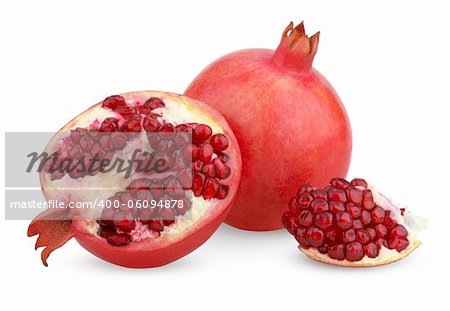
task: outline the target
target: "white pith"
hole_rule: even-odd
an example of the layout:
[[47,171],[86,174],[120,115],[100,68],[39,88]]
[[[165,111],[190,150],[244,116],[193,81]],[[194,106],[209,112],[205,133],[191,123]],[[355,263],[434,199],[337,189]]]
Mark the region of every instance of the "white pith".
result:
[[326,254],[321,253],[314,247],[307,249],[305,249],[299,246],[299,249],[311,258],[322,262],[340,266],[344,266],[361,267],[382,265],[397,261],[410,253],[422,243],[418,239],[418,234],[426,228],[427,222],[425,218],[412,214],[409,210],[405,209],[404,216],[401,215],[400,207],[391,200],[376,190],[374,186],[370,185],[367,187],[372,191],[374,202],[386,210],[390,210],[391,212],[390,216],[399,224],[404,226],[408,232],[408,238],[409,244],[407,248],[400,252],[394,249],[389,249],[383,246],[380,248],[378,256],[374,258],[370,258],[365,255],[360,261],[336,260],[331,258]]
[[[119,191],[123,191],[127,187],[131,180],[143,177],[149,177],[141,173],[134,173],[130,179],[120,178],[117,172],[98,174],[94,176],[86,176],[80,179],[72,179],[67,175],[60,179],[51,181],[49,174],[41,174],[41,183],[47,199],[55,199],[65,202],[72,200],[74,190],[89,188],[103,190],[77,193],[76,201],[94,202],[96,200],[106,200]],[[213,134],[225,132],[220,124],[211,116],[202,112],[201,108],[194,105],[185,105],[182,98],[173,94],[154,92],[142,92],[142,101],[135,93],[123,94],[128,104],[132,106],[139,101],[141,105],[144,100],[151,96],[160,97],[167,107],[153,110],[154,113],[160,113],[165,120],[175,125],[194,122],[207,124],[212,128]],[[131,233],[135,242],[149,238],[164,237],[168,240],[179,238],[181,232],[194,229],[197,223],[204,217],[214,217],[223,211],[214,207],[220,202],[216,199],[205,200],[201,197],[195,197],[192,192],[188,190],[188,196],[191,200],[191,209],[181,216],[176,216],[173,224],[165,227],[159,235],[149,229],[138,221],[136,227]],[[60,132],[65,135],[77,127],[85,128],[108,117],[119,117],[113,112],[102,108],[100,104],[85,112],[67,124]],[[101,214],[101,209],[84,210],[82,216],[86,219],[92,219],[91,223],[86,229],[95,236],[99,226],[95,221]],[[62,145],[61,135],[56,135],[47,146],[54,146],[54,149],[46,149],[49,153],[56,151],[57,141]],[[119,157],[128,153],[127,148],[134,148],[128,144],[122,151],[116,151],[114,157]],[[229,179],[233,179],[234,171],[232,173]],[[137,98],[137,100],[131,100],[131,98]],[[145,141],[147,136],[143,135]]]

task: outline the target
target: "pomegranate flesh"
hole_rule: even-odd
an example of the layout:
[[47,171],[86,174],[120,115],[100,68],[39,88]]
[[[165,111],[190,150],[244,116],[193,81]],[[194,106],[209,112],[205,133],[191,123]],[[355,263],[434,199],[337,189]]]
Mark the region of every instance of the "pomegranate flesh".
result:
[[399,208],[390,200],[378,192],[363,179],[358,178],[349,182],[342,178],[333,178],[328,185],[321,189],[314,189],[309,185],[303,185],[289,204],[289,210],[284,213],[282,219],[284,227],[292,234],[299,243],[299,249],[312,259],[339,266],[364,267],[383,265],[400,260],[409,254],[421,244],[417,237],[418,232],[426,226],[426,222],[423,218],[415,216],[404,208]]
[[[60,130],[49,143],[44,151],[50,154],[56,152],[59,156],[51,162],[45,162],[40,173],[41,186],[47,200],[57,200],[65,203],[66,208],[48,209],[33,220],[28,229],[28,236],[39,235],[35,247],[45,247],[41,254],[42,262],[46,265],[49,254],[73,237],[88,251],[109,262],[126,267],[141,268],[160,266],[181,258],[201,245],[212,235],[226,216],[231,206],[240,180],[241,166],[240,150],[234,135],[224,118],[212,108],[200,102],[184,96],[162,92],[134,92],[109,97],[77,116]],[[146,150],[153,158],[144,157],[138,152],[130,170],[108,170],[100,164],[92,165],[94,158],[115,163],[120,159],[131,159],[136,150]],[[101,208],[85,209],[68,209],[69,203],[85,203],[96,204],[100,202],[106,203]],[[170,163],[170,168],[158,171],[154,170],[148,171],[137,169],[144,164]],[[88,169],[60,170],[64,163],[91,164]]]
[[311,184],[319,187],[325,185],[332,176],[345,176],[350,163],[352,143],[350,124],[345,110],[337,94],[330,84],[312,65],[318,47],[319,33],[309,37],[305,33],[303,22],[295,27],[290,23],[283,33],[280,44],[276,50],[264,49],[247,49],[228,54],[216,60],[207,67],[194,79],[185,92],[187,96],[198,99],[214,107],[226,117],[240,144],[243,160],[242,178],[235,203],[225,222],[236,227],[249,230],[273,230],[282,228],[281,217],[288,202],[286,200],[296,189],[298,182]]

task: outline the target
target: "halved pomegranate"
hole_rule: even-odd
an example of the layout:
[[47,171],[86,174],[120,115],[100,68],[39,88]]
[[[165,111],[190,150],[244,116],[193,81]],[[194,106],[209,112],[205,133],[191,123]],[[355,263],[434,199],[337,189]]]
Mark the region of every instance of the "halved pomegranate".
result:
[[417,248],[421,243],[417,238],[418,232],[425,228],[426,222],[423,218],[415,216],[404,208],[399,208],[390,200],[378,192],[363,179],[357,178],[349,182],[342,178],[333,178],[327,186],[321,189],[314,189],[309,185],[304,185],[300,187],[295,197],[291,199],[288,210],[283,215],[283,225],[295,238],[300,243],[299,249],[312,259],[337,266],[364,267],[383,265],[400,260]]
[[[62,128],[49,143],[45,151],[50,155],[57,151],[60,156],[43,164],[40,179],[43,192],[47,200],[57,200],[67,207],[70,202],[97,204],[103,202],[102,208],[73,209],[69,208],[49,209],[33,220],[28,229],[28,236],[39,234],[35,248],[46,246],[41,255],[44,266],[50,253],[73,237],[87,250],[106,261],[123,266],[137,268],[161,266],[184,256],[201,245],[214,233],[229,211],[240,180],[241,158],[237,142],[225,119],[212,108],[200,102],[184,96],[162,92],[133,92],[109,97],[79,115]],[[118,159],[132,159],[136,150],[147,150],[153,157],[147,158],[137,153],[130,171],[115,169],[109,171],[99,163],[103,160],[119,164]],[[171,165],[159,172],[137,169],[140,164],[156,164],[159,160]],[[159,208],[149,208],[149,202],[155,203],[164,202]],[[74,162],[89,169],[72,170]],[[171,201],[174,206],[162,206]]]

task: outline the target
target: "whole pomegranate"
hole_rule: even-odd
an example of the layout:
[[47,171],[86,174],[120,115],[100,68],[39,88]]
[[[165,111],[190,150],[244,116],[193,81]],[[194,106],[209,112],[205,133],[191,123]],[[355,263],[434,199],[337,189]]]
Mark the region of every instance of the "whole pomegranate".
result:
[[[65,203],[63,208],[49,208],[32,221],[28,230],[29,237],[39,234],[35,248],[46,246],[40,257],[46,266],[49,254],[73,237],[91,253],[109,262],[126,267],[140,268],[164,265],[184,256],[204,243],[220,225],[230,209],[240,180],[241,168],[240,152],[236,139],[224,118],[210,106],[184,96],[161,92],[134,92],[109,97],[77,116],[60,130],[48,144],[45,151],[53,161],[42,161],[40,176],[43,193],[48,201]],[[83,208],[83,203],[92,208]]]
[[326,187],[314,189],[311,185],[305,184],[299,188],[296,196],[292,198],[289,204],[289,210],[283,214],[283,225],[295,238],[299,243],[299,249],[306,254],[309,258],[333,265],[353,267],[366,267],[383,265],[397,261],[407,256],[421,244],[417,237],[418,233],[426,227],[426,220],[413,214],[404,208],[400,208],[363,179],[356,178],[349,182],[342,178],[333,178]]
[[267,49],[250,49],[238,51],[224,56],[213,62],[200,73],[185,91],[186,95],[200,100],[214,107],[224,115],[236,135],[241,149],[243,160],[242,179],[234,206],[225,221],[232,226],[249,230],[272,230],[282,228],[281,216],[287,205],[288,198],[300,184],[309,183],[315,186],[324,186],[332,176],[345,176],[349,167],[352,144],[350,124],[341,101],[331,85],[319,72],[311,67],[318,47],[319,33],[309,38],[305,33],[303,23],[294,28],[292,21],[283,33],[280,44],[275,51]]

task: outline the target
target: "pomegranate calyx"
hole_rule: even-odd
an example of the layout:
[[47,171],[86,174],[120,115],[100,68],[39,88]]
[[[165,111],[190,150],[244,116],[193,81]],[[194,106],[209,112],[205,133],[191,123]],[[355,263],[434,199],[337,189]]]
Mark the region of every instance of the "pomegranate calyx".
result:
[[312,66],[313,60],[318,48],[320,32],[317,33],[310,37],[306,36],[303,20],[301,23],[294,27],[293,21],[288,25],[284,31],[280,43],[275,52],[272,59],[276,65],[294,71],[308,71]]
[[52,252],[62,246],[74,236],[74,232],[71,221],[67,219],[67,210],[47,210],[34,219],[29,225],[27,233],[28,237],[39,235],[35,245],[36,250],[40,247],[45,247],[41,253],[41,257],[42,263],[46,266],[48,266],[47,259]]

